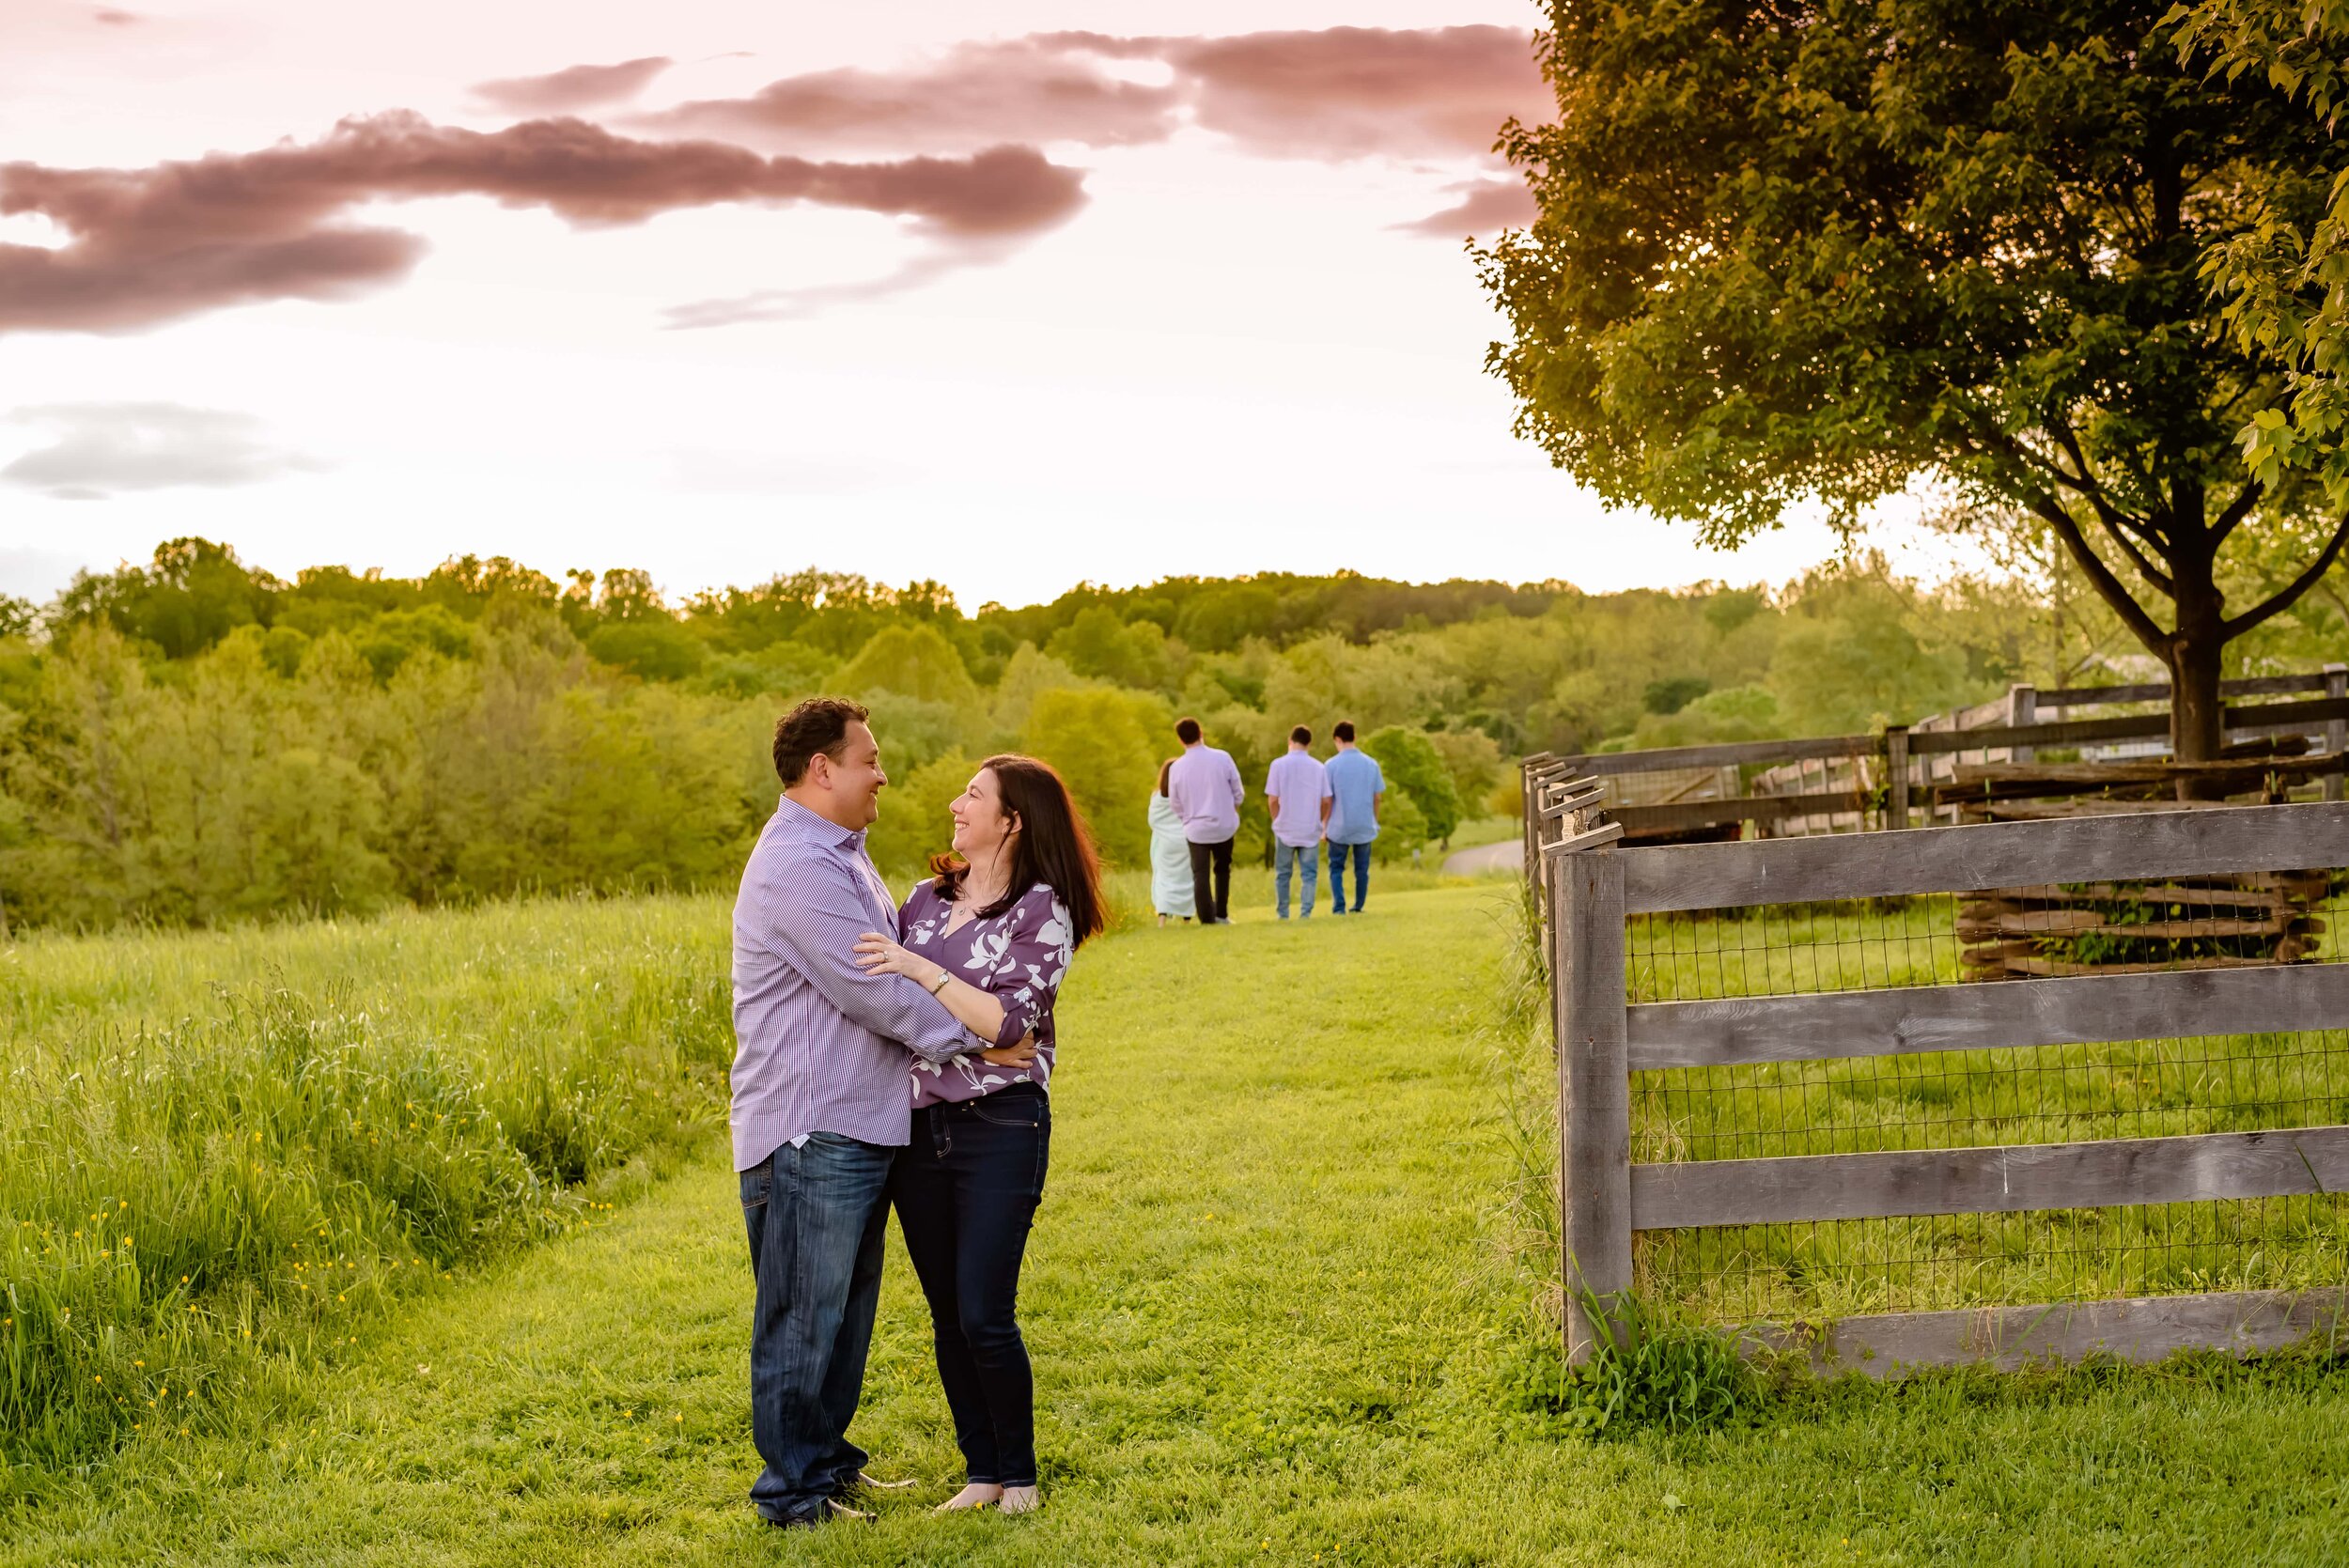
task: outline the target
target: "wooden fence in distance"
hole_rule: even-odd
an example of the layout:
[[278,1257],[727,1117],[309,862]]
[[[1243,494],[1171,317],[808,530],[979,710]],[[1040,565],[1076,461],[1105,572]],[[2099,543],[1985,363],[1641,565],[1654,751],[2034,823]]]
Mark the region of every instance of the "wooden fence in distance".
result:
[[[2166,711],[2073,719],[2080,707],[2167,704],[2166,684],[2044,691],[2019,685],[1995,703],[1873,734],[1540,757],[1554,766],[1551,776],[1611,778],[1690,775],[1725,769],[1765,769],[1752,793],[1713,790],[1704,798],[1643,804],[1610,799],[1606,815],[1634,841],[1735,831],[1750,822],[1766,833],[1799,831],[1824,825],[1844,831],[1901,827],[1954,815],[1954,809],[1936,797],[1952,794],[1967,758],[1984,768],[2030,762],[2041,748],[2073,748],[2166,738],[2170,729]],[[2227,733],[2231,738],[2308,735],[2316,753],[2282,764],[2290,777],[2322,779],[2324,798],[2341,800],[2349,766],[2349,665],[2335,664],[2321,673],[2232,681],[2221,687],[2226,697],[2255,699],[2322,693],[2295,700],[2241,703],[2227,708]]]
[[[1545,894],[1561,1086],[1562,1182],[1570,1358],[1586,1359],[1595,1337],[1582,1302],[1618,1312],[1633,1280],[1633,1234],[1644,1230],[2108,1206],[2349,1192],[2349,1125],[2027,1145],[1644,1163],[1631,1161],[1630,1075],[1655,1069],[2349,1027],[2349,964],[2106,975],[1632,1005],[1626,1001],[1626,919],[1646,913],[1942,893],[2029,882],[2106,882],[2349,864],[2349,804],[2307,803],[1676,846],[1568,848],[1576,835],[1552,835],[1535,847]],[[1750,1344],[1808,1349],[1819,1366],[1884,1375],[1906,1367],[2107,1356],[2147,1361],[2185,1348],[2263,1349],[2343,1327],[2349,1292],[2252,1291],[1847,1317],[1812,1330],[1790,1324],[1738,1326]]]

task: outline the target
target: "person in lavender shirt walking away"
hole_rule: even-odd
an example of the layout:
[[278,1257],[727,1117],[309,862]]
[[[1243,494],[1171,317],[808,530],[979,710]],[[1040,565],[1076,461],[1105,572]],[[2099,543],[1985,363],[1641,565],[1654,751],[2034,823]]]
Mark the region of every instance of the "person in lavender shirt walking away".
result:
[[897,918],[898,939],[868,931],[857,944],[858,960],[873,974],[905,977],[935,994],[941,1013],[971,1032],[972,1048],[1034,1042],[1033,1064],[1006,1067],[983,1051],[941,1061],[925,1054],[911,1064],[912,1142],[896,1156],[888,1188],[931,1312],[936,1360],[967,1469],[967,1485],[941,1512],[996,1506],[1008,1514],[1038,1507],[1032,1363],[1016,1315],[1019,1275],[1048,1169],[1050,1126],[1048,1088],[1056,1060],[1055,999],[1075,950],[1103,925],[1097,858],[1087,828],[1055,770],[1034,758],[1005,753],[988,758],[952,805],[954,853],[932,860],[933,877],[916,888]]
[[1383,773],[1377,762],[1356,746],[1354,724],[1343,720],[1332,727],[1335,753],[1324,767],[1332,802],[1327,823],[1332,911],[1341,916],[1348,911],[1344,877],[1349,858],[1354,865],[1353,909],[1360,913],[1365,901],[1371,846],[1379,833],[1378,809],[1384,791]]
[[911,1116],[905,1083],[909,1049],[922,1062],[953,1063],[982,1045],[991,1070],[1022,1071],[1035,1057],[1032,1045],[997,1051],[970,1032],[910,978],[861,970],[852,952],[861,934],[894,919],[894,902],[863,848],[886,776],[862,706],[818,697],[798,706],[776,725],[772,759],[785,792],[746,864],[733,917],[734,1057],[730,1128],[754,1282],[751,1362],[752,1432],[764,1468],[750,1491],[754,1510],[775,1526],[814,1526],[850,1508],[867,1455],[845,1437],[857,1407],[876,1314],[886,1223],[885,1188],[896,1152],[909,1142]]
[[1289,750],[1268,766],[1266,787],[1274,844],[1277,918],[1289,919],[1292,871],[1301,863],[1302,880],[1300,918],[1310,918],[1314,908],[1320,846],[1331,810],[1331,791],[1324,765],[1310,754],[1311,730],[1300,724],[1291,731]]
[[1186,716],[1175,724],[1175,735],[1186,751],[1172,763],[1168,776],[1170,801],[1181,821],[1188,845],[1200,924],[1204,926],[1227,923],[1231,861],[1245,791],[1237,766],[1228,753],[1205,744],[1198,721]]

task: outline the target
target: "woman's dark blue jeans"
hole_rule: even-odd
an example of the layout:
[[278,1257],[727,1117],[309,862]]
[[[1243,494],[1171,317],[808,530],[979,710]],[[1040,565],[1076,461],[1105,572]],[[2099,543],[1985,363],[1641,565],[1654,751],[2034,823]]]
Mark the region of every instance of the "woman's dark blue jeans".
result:
[[1032,1367],[1016,1315],[1018,1282],[1026,1242],[1046,1179],[1050,1126],[1049,1098],[1036,1084],[1015,1084],[973,1101],[931,1106],[914,1111],[911,1143],[897,1155],[889,1186],[907,1247],[930,1308],[939,1371],[971,1483],[1022,1486],[1036,1483]]

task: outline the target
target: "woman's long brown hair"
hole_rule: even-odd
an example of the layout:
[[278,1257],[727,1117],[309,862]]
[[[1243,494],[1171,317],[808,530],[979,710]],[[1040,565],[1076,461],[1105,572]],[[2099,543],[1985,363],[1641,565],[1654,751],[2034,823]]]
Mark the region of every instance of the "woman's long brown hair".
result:
[[[1003,810],[1019,823],[1010,877],[1003,895],[988,908],[974,911],[980,919],[1001,915],[1038,882],[1050,886],[1070,916],[1073,945],[1080,945],[1103,928],[1105,914],[1097,857],[1090,831],[1060,776],[1048,763],[1027,755],[1005,753],[988,757],[979,766],[995,775]],[[933,856],[929,863],[939,893],[949,902],[957,901],[970,867],[952,853]]]

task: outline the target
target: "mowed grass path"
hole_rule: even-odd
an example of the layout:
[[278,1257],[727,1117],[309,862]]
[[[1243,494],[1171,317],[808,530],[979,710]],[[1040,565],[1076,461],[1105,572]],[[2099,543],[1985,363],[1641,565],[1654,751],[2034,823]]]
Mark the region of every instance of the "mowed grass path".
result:
[[1527,1284],[1504,1251],[1498,1206],[1514,1172],[1491,1058],[1502,973],[1504,890],[1498,885],[1377,897],[1366,917],[1121,935],[1081,954],[1066,1003],[1053,1169],[1027,1273],[1022,1312],[1037,1359],[1047,1509],[1032,1519],[932,1517],[959,1479],[917,1290],[895,1243],[865,1405],[855,1431],[883,1475],[919,1478],[911,1493],[883,1494],[879,1523],[786,1535],[756,1524],[742,1497],[756,1464],[746,1435],[744,1336],[750,1287],[732,1175],[714,1146],[592,1230],[565,1237],[407,1307],[344,1366],[317,1374],[314,1409],[271,1429],[135,1444],[113,1467],[8,1525],[8,1563],[1133,1563],[2318,1562],[2338,1560],[2349,1518],[2349,1403],[2340,1377],[2278,1381],[2139,1374],[2014,1396],[1969,1382],[1830,1402],[1706,1436],[1585,1442],[1510,1412],[1499,1378],[1527,1343]]

